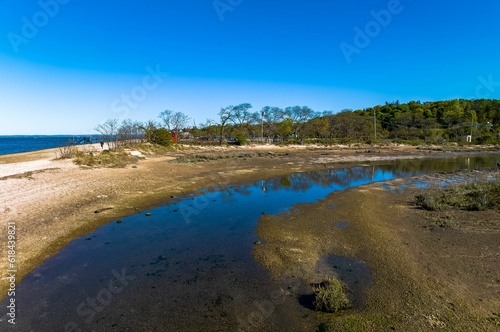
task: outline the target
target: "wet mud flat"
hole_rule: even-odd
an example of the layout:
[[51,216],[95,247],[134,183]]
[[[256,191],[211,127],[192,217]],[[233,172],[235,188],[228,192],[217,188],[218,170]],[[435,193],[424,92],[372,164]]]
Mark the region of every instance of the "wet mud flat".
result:
[[[273,280],[302,279],[308,285],[299,296],[311,296],[313,284],[333,274],[347,284],[349,297],[354,301],[352,308],[336,314],[315,313],[324,331],[450,330],[471,331],[497,331],[500,323],[498,312],[500,305],[500,213],[498,209],[479,211],[456,210],[444,212],[423,211],[413,204],[415,196],[422,193],[464,183],[480,183],[500,181],[500,169],[435,173],[409,178],[381,182],[333,193],[319,203],[298,205],[288,212],[278,216],[262,216],[256,232],[263,241],[262,245],[254,248],[254,257],[270,270]],[[455,221],[452,227],[443,226],[438,222],[446,212]],[[318,264],[324,267],[318,270]]]
[[[328,219],[346,207],[340,201],[330,198],[332,192],[376,182],[381,192],[391,196],[391,190],[384,189],[385,182],[398,178],[427,173],[432,170],[460,168],[462,161],[453,159],[429,162],[410,160],[384,164],[356,166],[293,174],[250,183],[209,188],[192,195],[178,196],[162,207],[116,220],[83,237],[73,241],[58,254],[33,271],[18,288],[18,330],[133,331],[141,330],[268,331],[313,331],[330,316],[315,313],[302,299],[310,295],[310,282],[318,282],[326,275],[340,277],[349,287],[354,307],[351,312],[370,309],[372,304],[367,294],[379,280],[371,263],[365,256],[345,249],[354,243],[344,242],[343,248],[327,245],[331,240],[338,244],[345,235],[360,232],[355,218],[359,209],[347,204],[347,210],[337,218]],[[275,218],[283,220],[275,240],[263,231],[268,220]],[[315,227],[317,233],[308,234],[292,227],[300,220]],[[376,238],[362,242],[368,252],[378,250]],[[307,211],[309,203],[314,211],[301,220],[298,211]],[[355,200],[365,202],[361,193]],[[377,216],[374,209],[369,217]],[[291,242],[302,244],[290,247]],[[479,157],[478,163],[486,162]]]

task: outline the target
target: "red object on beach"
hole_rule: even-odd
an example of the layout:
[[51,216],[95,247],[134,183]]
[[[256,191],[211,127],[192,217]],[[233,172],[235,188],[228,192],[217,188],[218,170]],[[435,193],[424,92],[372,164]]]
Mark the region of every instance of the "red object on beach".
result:
[[172,140],[173,142],[177,142],[178,140],[178,136],[176,134],[172,134]]

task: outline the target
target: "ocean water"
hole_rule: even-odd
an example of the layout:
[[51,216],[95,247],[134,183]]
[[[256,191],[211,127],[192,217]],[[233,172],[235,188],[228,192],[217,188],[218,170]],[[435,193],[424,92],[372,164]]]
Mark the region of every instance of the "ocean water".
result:
[[61,147],[67,145],[70,141],[79,142],[84,139],[90,139],[93,143],[97,139],[90,136],[55,135],[29,136],[28,135],[24,136],[0,136],[0,155],[10,154],[34,151],[47,149]]

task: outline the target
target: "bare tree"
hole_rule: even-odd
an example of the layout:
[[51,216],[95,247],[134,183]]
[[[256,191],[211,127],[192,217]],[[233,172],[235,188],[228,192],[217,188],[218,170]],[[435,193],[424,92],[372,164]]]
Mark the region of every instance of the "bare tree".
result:
[[164,111],[160,113],[159,117],[162,121],[163,127],[170,131],[172,128],[172,123],[174,112],[170,110],[164,110]]
[[266,126],[266,130],[268,135],[276,136],[280,130],[280,128],[278,128],[278,124],[282,122],[286,118],[285,113],[283,109],[276,107],[265,106],[262,111],[264,122]]
[[188,116],[181,112],[177,112],[173,114],[171,123],[173,131],[177,134],[189,124],[190,119]]
[[141,133],[139,129],[142,123],[128,119],[122,121],[122,123],[118,129],[117,136],[118,144],[123,144],[131,143],[136,140],[141,138]]
[[252,108],[252,105],[248,103],[244,103],[236,106],[233,109],[234,116],[232,120],[235,124],[240,126],[240,127],[246,124],[248,124],[248,122],[251,116],[249,109]]
[[262,118],[262,112],[264,111],[257,111],[252,113],[251,112],[248,122],[250,125],[254,125],[261,124]]
[[183,129],[185,128],[190,120],[188,116],[181,112],[175,112],[170,110],[166,110],[160,113],[159,117],[162,121],[163,127],[169,131],[172,131],[177,134]]
[[118,122],[119,124],[119,119],[108,119],[103,123],[98,125],[94,130],[98,132],[102,135],[102,139],[108,144],[108,149],[113,149],[117,147],[117,141],[118,137],[117,136],[119,127]]
[[205,135],[206,135],[205,139],[210,140],[216,136],[217,134],[217,126],[218,126],[217,122],[211,119],[207,119],[205,123],[200,124],[200,128],[204,134]]
[[292,107],[287,107],[285,110],[286,114],[292,119],[293,123],[293,129],[295,137],[298,137],[299,131],[304,124],[308,120],[312,118],[314,114],[313,110],[307,106],[296,106]]
[[235,116],[234,111],[235,107],[233,106],[228,106],[224,108],[223,108],[219,111],[220,123],[220,139],[221,145],[224,140],[224,131],[225,127],[229,122],[233,122]]

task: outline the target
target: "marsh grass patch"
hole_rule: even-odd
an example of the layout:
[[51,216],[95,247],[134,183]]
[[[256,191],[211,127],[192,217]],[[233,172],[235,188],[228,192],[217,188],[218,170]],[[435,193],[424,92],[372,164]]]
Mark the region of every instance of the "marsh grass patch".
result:
[[482,211],[500,207],[500,181],[479,183],[461,185],[443,190],[434,190],[421,194],[415,196],[414,200],[414,204],[425,210],[432,211],[440,211],[448,209],[458,209],[470,211]]
[[252,153],[223,154],[198,154],[186,155],[178,157],[170,162],[175,163],[200,163],[220,160],[231,159],[244,159],[251,158],[259,156],[258,154]]
[[494,313],[489,317],[486,319],[493,324],[495,326],[500,327],[500,313]]
[[397,328],[399,324],[396,318],[389,315],[375,314],[366,314],[352,313],[332,318],[318,325],[316,332],[343,332],[347,331],[352,332],[382,331],[404,330]]
[[313,305],[315,310],[324,312],[333,313],[348,309],[352,307],[352,305],[346,294],[347,286],[338,279],[327,279],[319,284],[313,285],[314,298]]

